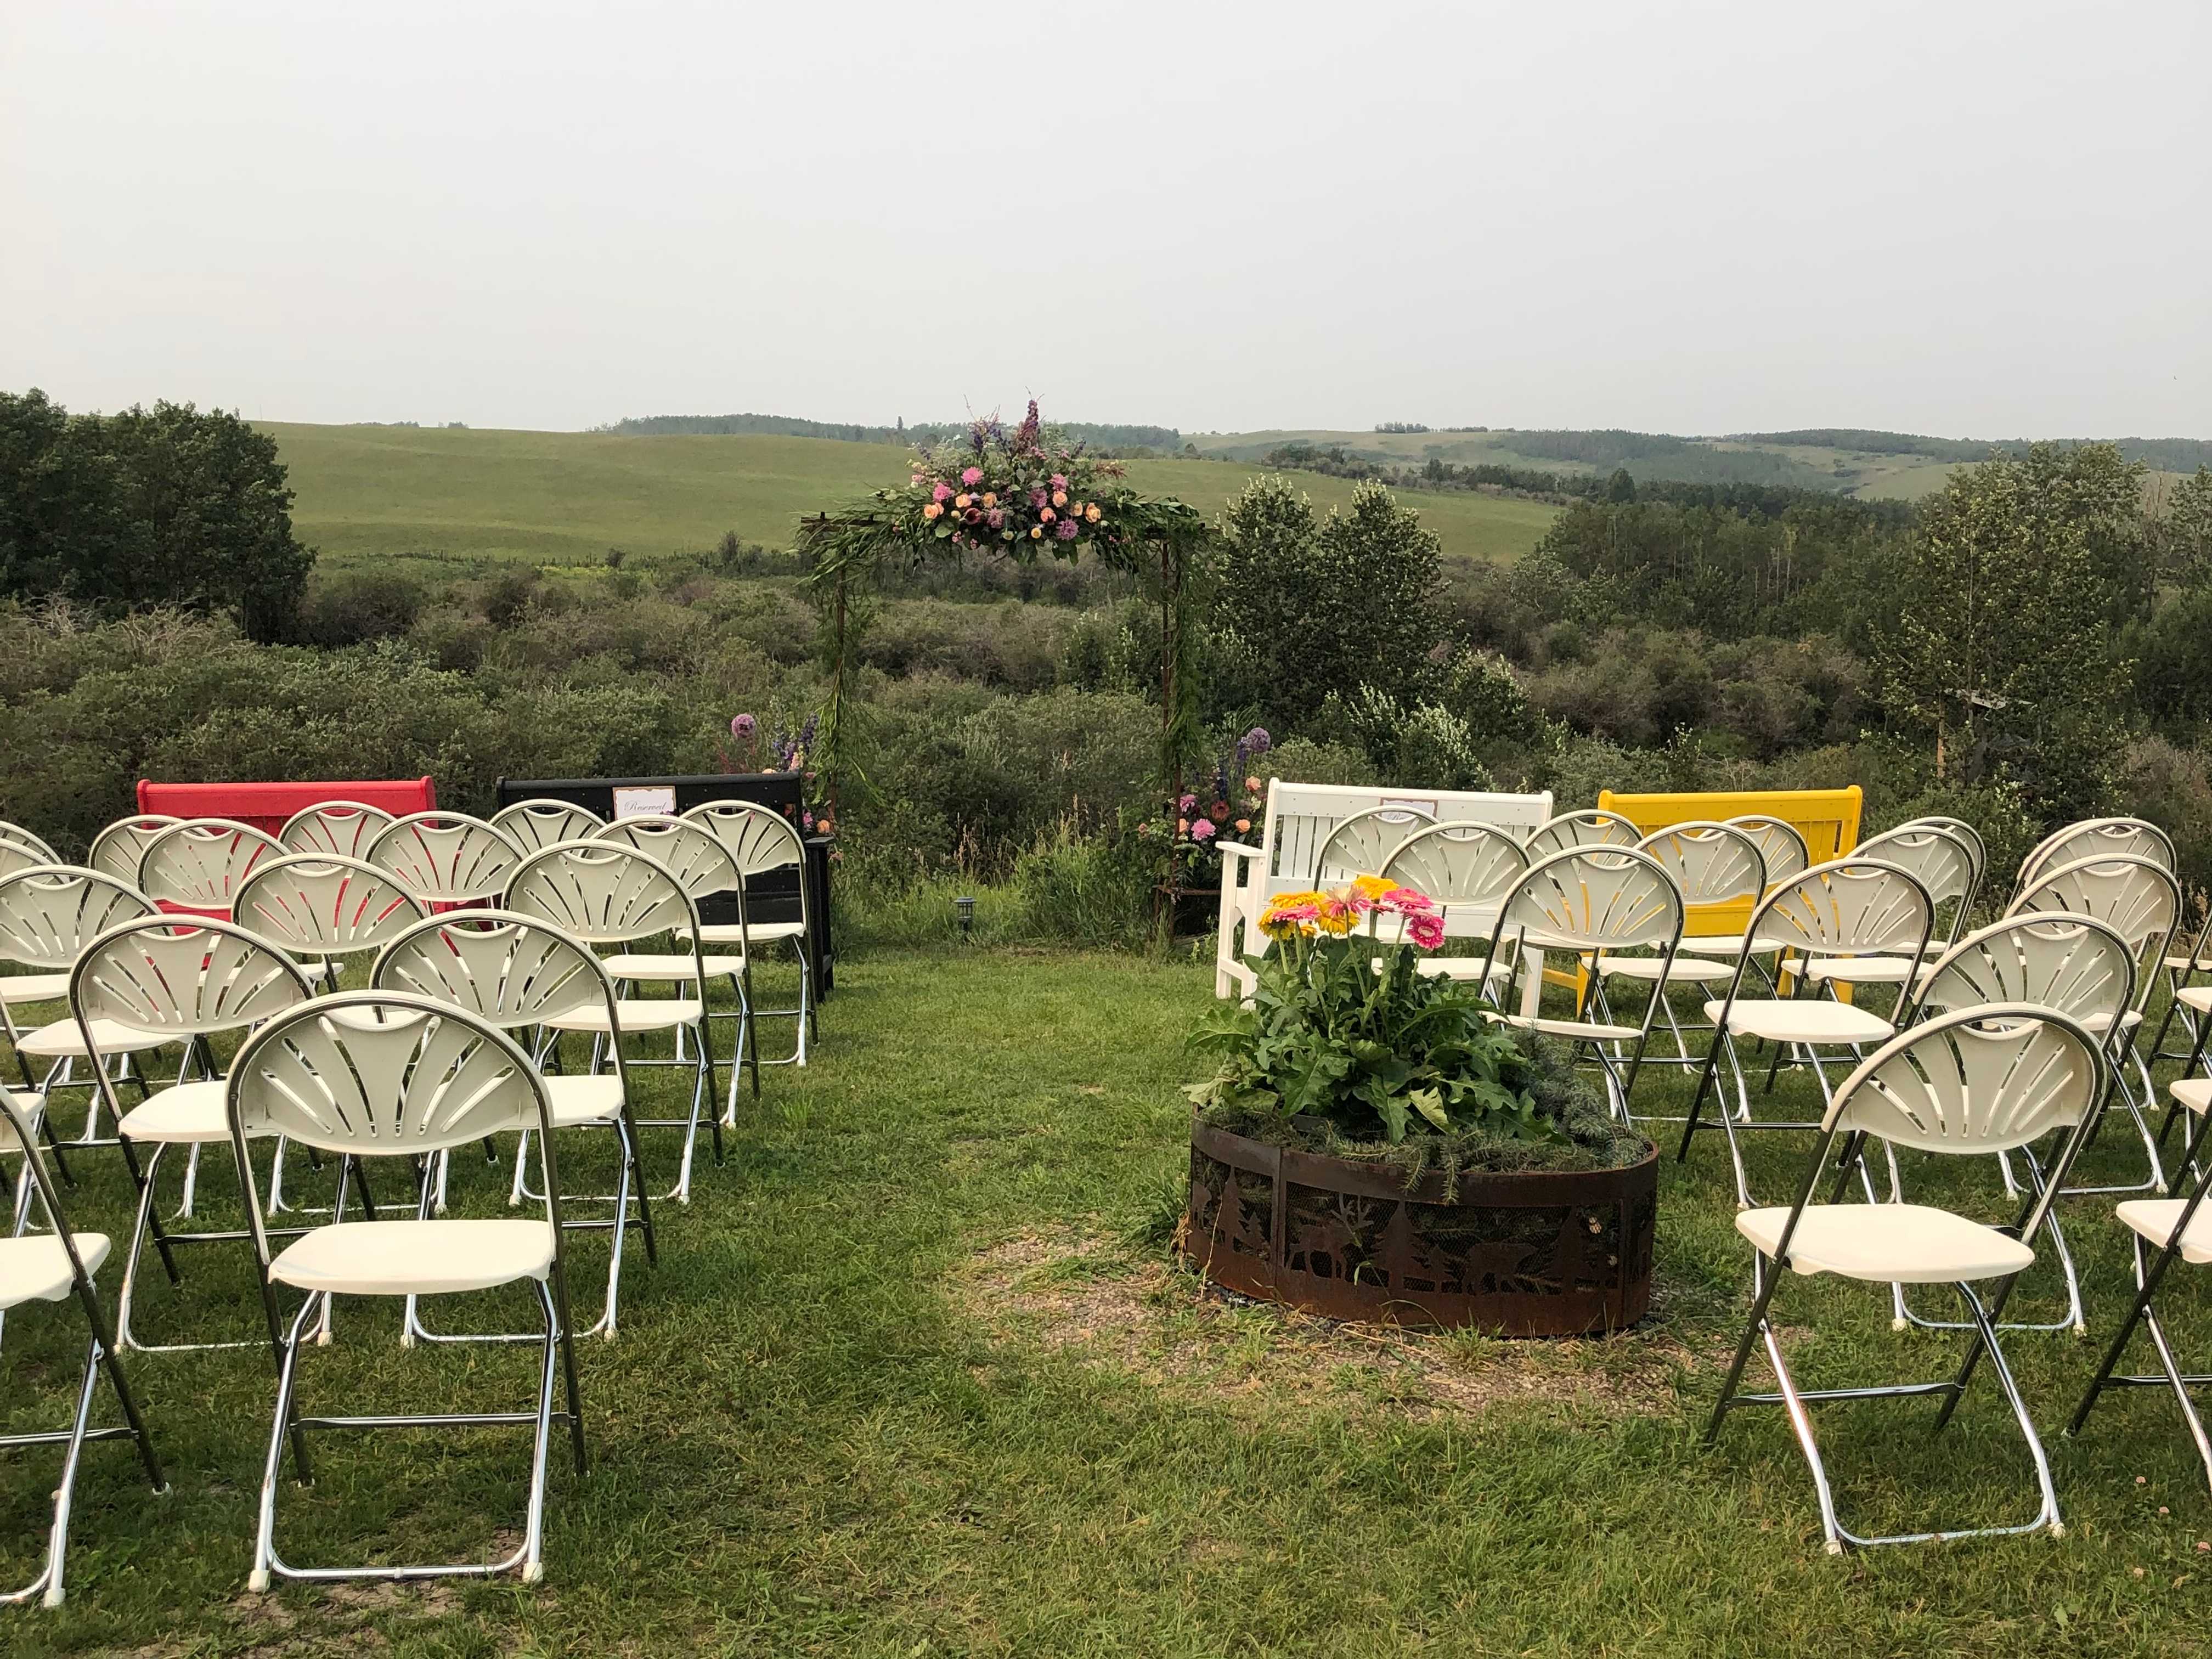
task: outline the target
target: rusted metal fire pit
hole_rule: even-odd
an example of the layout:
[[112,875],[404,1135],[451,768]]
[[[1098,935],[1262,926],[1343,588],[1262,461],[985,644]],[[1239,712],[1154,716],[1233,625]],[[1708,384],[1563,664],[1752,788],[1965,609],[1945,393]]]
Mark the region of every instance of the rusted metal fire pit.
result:
[[1505,1336],[1553,1336],[1619,1331],[1642,1318],[1649,1304],[1656,1206],[1657,1151],[1624,1169],[1462,1174],[1448,1201],[1443,1176],[1431,1171],[1408,1189],[1396,1170],[1288,1149],[1194,1124],[1185,1253],[1211,1279],[1231,1290],[1333,1318],[1475,1328]]

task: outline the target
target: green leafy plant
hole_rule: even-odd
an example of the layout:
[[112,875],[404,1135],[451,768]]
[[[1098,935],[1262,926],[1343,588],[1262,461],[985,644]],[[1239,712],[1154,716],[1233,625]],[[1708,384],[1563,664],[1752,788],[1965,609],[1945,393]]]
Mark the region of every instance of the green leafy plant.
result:
[[[1566,1139],[1557,1120],[1538,1104],[1536,1062],[1513,1034],[1491,1022],[1474,990],[1418,969],[1420,945],[1441,943],[1441,928],[1426,898],[1370,877],[1337,893],[1285,895],[1262,921],[1280,945],[1263,961],[1251,1003],[1209,1009],[1192,1036],[1192,1046],[1218,1060],[1214,1074],[1185,1091],[1200,1109],[1323,1121],[1344,1139],[1403,1144],[1410,1136],[1480,1131],[1495,1137],[1538,1142]],[[1420,943],[1389,943],[1357,929],[1368,919],[1404,918]]]

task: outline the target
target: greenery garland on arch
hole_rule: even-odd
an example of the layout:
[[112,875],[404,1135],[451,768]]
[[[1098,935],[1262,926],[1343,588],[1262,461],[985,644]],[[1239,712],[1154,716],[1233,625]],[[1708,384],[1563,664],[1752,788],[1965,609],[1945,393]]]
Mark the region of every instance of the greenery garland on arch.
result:
[[996,417],[975,422],[965,436],[918,452],[909,481],[845,507],[800,520],[797,547],[811,566],[804,581],[819,615],[818,646],[830,684],[819,715],[814,750],[834,811],[840,775],[854,772],[850,728],[855,649],[869,620],[871,598],[882,569],[896,560],[913,566],[987,552],[1030,564],[1047,556],[1071,562],[1087,551],[1110,568],[1136,576],[1159,610],[1162,653],[1159,783],[1171,795],[1180,793],[1184,768],[1200,741],[1194,630],[1188,623],[1206,574],[1213,531],[1202,514],[1177,499],[1145,496],[1129,486],[1118,463],[1089,455],[1042,422],[1033,399],[1022,423],[1009,429]]

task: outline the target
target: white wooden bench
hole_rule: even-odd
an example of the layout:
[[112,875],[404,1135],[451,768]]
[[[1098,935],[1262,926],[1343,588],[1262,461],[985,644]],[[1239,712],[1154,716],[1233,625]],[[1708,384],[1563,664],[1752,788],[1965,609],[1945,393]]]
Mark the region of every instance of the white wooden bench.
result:
[[1275,896],[1373,872],[1323,870],[1320,856],[1332,830],[1353,812],[1400,805],[1407,809],[1405,832],[1410,835],[1425,819],[1488,823],[1522,838],[1553,815],[1552,793],[1525,794],[1305,784],[1271,779],[1261,840],[1258,847],[1231,842],[1218,843],[1224,862],[1217,950],[1217,996],[1248,996],[1257,983],[1250,960],[1264,954],[1270,942],[1260,931],[1259,920]]

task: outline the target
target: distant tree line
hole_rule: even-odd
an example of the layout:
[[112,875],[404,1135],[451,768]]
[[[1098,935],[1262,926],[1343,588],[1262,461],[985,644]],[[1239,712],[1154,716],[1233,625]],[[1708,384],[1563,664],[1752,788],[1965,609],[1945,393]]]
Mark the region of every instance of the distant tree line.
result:
[[[1817,428],[1733,434],[1735,441],[1753,443],[1832,448],[1885,454],[1912,455],[1947,463],[1977,462],[1997,454],[2023,459],[2036,445],[2026,439],[1996,441],[1957,440],[1869,429]],[[2068,447],[2087,443],[2109,443],[2124,461],[2142,463],[2153,469],[2185,473],[2212,464],[2212,441],[2189,439],[2147,439],[2131,437],[2109,440],[2063,440],[2044,447]]]
[[274,641],[289,636],[314,555],[294,536],[289,511],[293,498],[274,441],[232,413],[163,402],[107,416],[70,414],[34,388],[22,396],[0,392],[0,596],[62,598],[99,610],[166,604],[196,611],[234,613],[252,638]]
[[[856,443],[933,445],[968,433],[969,422],[898,422],[890,426],[817,422],[801,418],[744,413],[719,416],[662,416],[628,418],[592,429],[615,435],[781,435],[817,438]],[[1066,434],[1097,449],[1143,449],[1171,453],[1180,451],[1184,442],[1178,429],[1158,426],[1073,422],[1057,423]]]

